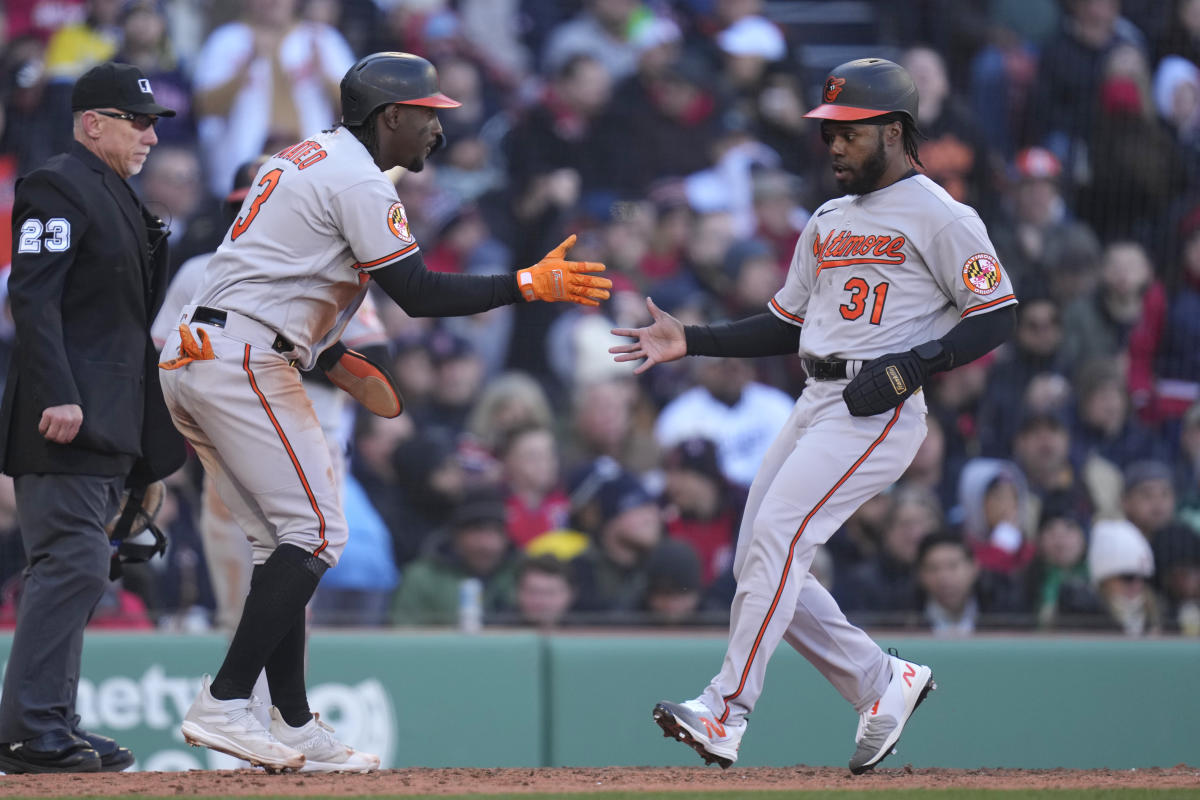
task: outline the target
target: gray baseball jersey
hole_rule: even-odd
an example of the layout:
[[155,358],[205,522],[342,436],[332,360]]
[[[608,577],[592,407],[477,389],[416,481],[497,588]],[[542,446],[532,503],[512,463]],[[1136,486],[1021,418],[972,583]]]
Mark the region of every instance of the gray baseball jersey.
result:
[[[338,469],[316,411],[292,362],[310,369],[318,353],[340,338],[366,295],[367,271],[392,264],[418,251],[393,185],[379,169],[364,146],[344,129],[320,134],[276,154],[263,165],[222,245],[200,271],[199,285],[165,334],[164,359],[183,353],[181,326],[193,337],[207,336],[212,350],[192,362],[169,364],[160,372],[164,395],[175,423],[191,443],[233,519],[252,541],[253,562],[263,564],[279,543],[290,543],[335,564],[348,535],[339,497]],[[277,334],[292,342],[293,350],[280,353]],[[196,310],[203,306],[225,314],[224,321]]]
[[[762,690],[767,663],[779,642],[786,640],[816,667],[861,714],[880,698],[892,675],[889,657],[861,630],[849,623],[827,590],[808,573],[815,553],[859,506],[901,478],[926,435],[924,392],[917,392],[890,412],[864,417],[851,416],[842,395],[847,379],[810,380],[768,452],[751,486],[736,549],[734,571],[738,583],[732,609],[728,649],[720,672],[698,698],[721,725],[743,726]],[[798,353],[804,357],[862,361],[905,350],[945,334],[962,318],[1017,303],[979,216],[923,175],[914,175],[875,191],[831,200],[814,212],[798,243],[785,284],[768,305],[776,316],[802,327]]]
[[312,367],[317,354],[337,340],[362,299],[369,273],[419,251],[393,183],[381,172],[366,149],[345,128],[323,133],[277,153],[262,166],[235,222],[209,264],[193,304],[237,312],[258,321],[295,344],[295,357],[304,370]]
[[782,319],[802,326],[799,351],[802,357],[866,360],[910,348],[946,334],[961,318],[1017,303],[1011,283],[1002,268],[982,222],[975,210],[952,199],[946,191],[924,175],[916,175],[867,194],[847,196],[826,202],[812,215],[799,241],[784,285],[769,304],[770,310]]

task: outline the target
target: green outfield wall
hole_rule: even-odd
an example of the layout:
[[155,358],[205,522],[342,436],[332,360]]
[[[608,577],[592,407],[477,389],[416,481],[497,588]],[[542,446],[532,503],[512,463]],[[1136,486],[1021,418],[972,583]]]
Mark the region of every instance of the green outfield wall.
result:
[[[649,715],[656,700],[694,697],[720,665],[725,640],[719,635],[537,635],[530,633],[315,633],[310,642],[309,684],[312,706],[334,725],[343,740],[382,755],[386,766],[699,765],[692,752],[663,738]],[[889,764],[958,767],[1134,767],[1200,764],[1200,640],[980,638],[959,641],[879,637],[880,644],[932,666],[939,688],[922,707]],[[184,745],[177,729],[204,673],[217,670],[226,642],[217,635],[87,634],[78,708],[85,726],[116,737],[136,751],[139,768],[168,770],[236,767],[233,759]],[[739,765],[842,765],[851,753],[857,716],[809,664],[784,645],[771,663],[767,686],[744,739]],[[11,639],[0,636],[0,659],[6,659]]]

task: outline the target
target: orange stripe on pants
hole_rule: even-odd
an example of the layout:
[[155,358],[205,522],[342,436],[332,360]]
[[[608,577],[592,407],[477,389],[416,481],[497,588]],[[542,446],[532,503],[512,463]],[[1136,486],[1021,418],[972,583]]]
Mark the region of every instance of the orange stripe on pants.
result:
[[319,529],[318,533],[322,543],[314,550],[313,555],[318,557],[328,544],[325,534],[326,522],[305,474],[286,435],[282,429],[265,396],[260,390],[250,365],[251,346],[247,344],[244,351],[243,368],[249,379],[250,385],[268,416],[288,455],[300,481],[303,486],[311,506],[319,521]]
[[809,522],[821,508],[867,459],[879,444],[883,442],[899,419],[904,403],[897,408],[881,433],[868,447],[863,453],[804,517],[789,545],[787,558],[771,604],[760,627],[745,664],[741,671],[741,677],[738,685],[734,692],[724,696],[725,706],[718,720],[723,723],[728,719],[730,712],[729,702],[739,696],[744,689],[748,675],[768,626],[776,610],[791,570],[795,549]]

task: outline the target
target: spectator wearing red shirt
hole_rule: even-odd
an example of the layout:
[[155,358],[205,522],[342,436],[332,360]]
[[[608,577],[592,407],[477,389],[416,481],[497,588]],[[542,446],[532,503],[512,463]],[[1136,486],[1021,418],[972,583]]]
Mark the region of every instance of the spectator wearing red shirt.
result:
[[570,504],[559,478],[559,459],[552,431],[547,427],[534,423],[518,427],[502,440],[497,453],[502,464],[503,476],[507,489],[505,503],[510,537],[518,547],[523,547],[530,541],[545,532],[561,528],[566,524]]
[[666,528],[669,537],[687,542],[699,554],[702,586],[708,587],[716,577],[731,568],[746,493],[728,482],[721,473],[715,444],[709,439],[697,437],[682,440],[667,452],[664,459],[665,477],[664,491]]

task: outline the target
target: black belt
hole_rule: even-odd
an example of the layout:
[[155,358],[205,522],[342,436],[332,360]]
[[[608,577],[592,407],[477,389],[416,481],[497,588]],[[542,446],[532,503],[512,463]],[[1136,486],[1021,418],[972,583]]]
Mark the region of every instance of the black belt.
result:
[[809,376],[816,380],[838,380],[847,378],[847,362],[841,359],[831,358],[822,360],[804,359],[804,366]]
[[[227,320],[227,313],[222,310],[198,306],[194,311],[191,317],[193,323],[212,325],[221,328],[225,327]],[[286,353],[294,350],[294,345],[282,335],[277,334],[272,345],[273,350],[278,353]]]

